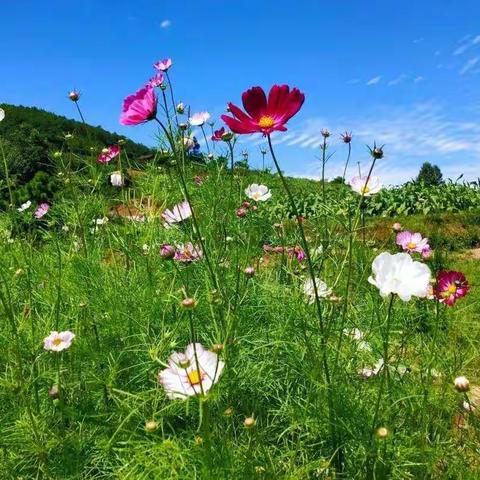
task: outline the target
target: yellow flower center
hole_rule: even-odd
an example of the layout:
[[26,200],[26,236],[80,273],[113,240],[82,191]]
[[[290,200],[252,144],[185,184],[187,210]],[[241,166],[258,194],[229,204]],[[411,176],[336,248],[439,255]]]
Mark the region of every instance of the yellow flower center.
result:
[[258,192],[254,192],[252,196],[254,200],[258,200],[261,196],[262,195]]
[[259,121],[258,124],[261,128],[271,128],[274,124],[274,120],[271,116],[265,115],[267,116],[262,116]]
[[457,288],[455,284],[450,284],[447,290],[448,294],[455,294],[457,290]]
[[412,249],[416,248],[416,244],[414,242],[410,242],[407,244],[407,248]]
[[195,385],[200,384],[202,379],[202,375],[200,371],[198,370],[193,370],[189,372],[188,373],[188,378],[191,385]]
[[364,194],[368,193],[370,190],[369,186],[368,185],[364,185],[361,189],[361,193]]
[[54,339],[52,343],[54,344],[52,345],[59,346],[62,342],[61,338],[58,337]]

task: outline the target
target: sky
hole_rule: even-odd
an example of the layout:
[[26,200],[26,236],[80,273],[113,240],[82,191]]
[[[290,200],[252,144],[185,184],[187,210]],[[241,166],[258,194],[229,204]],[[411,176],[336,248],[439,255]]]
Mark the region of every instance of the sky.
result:
[[[0,0],[0,102],[39,107],[76,119],[75,105],[67,99],[67,92],[75,87],[82,92],[80,104],[87,121],[149,145],[155,145],[157,130],[154,124],[131,127],[121,127],[118,120],[123,98],[140,88],[153,74],[152,64],[159,59],[171,56],[173,63],[170,73],[176,99],[185,103],[194,111],[209,111],[219,128],[228,101],[239,104],[242,92],[256,84],[267,90],[274,84],[287,84],[304,92],[306,99],[301,111],[288,123],[288,131],[274,137],[275,149],[283,170],[291,175],[319,178],[321,165],[321,130],[326,127],[331,133],[326,176],[332,178],[342,173],[347,151],[339,136],[344,131],[353,131],[350,177],[360,170],[364,173],[370,160],[366,145],[384,145],[385,157],[377,166],[376,173],[386,185],[398,184],[414,178],[424,160],[439,165],[446,178],[476,180],[480,175],[480,2],[476,0],[333,0],[219,1],[183,0],[179,3],[148,0],[75,0]],[[249,161],[255,168],[261,165],[260,148],[266,141],[258,134],[241,138],[237,149],[249,152]]]

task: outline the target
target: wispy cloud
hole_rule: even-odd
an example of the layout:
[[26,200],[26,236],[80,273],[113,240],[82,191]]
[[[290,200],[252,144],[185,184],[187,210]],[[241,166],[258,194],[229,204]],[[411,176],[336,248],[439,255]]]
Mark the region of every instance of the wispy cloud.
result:
[[409,77],[405,74],[402,74],[387,83],[388,86],[393,86],[397,85]]
[[480,57],[476,57],[469,59],[460,70],[458,74],[463,75],[470,71],[479,61],[480,59]]
[[414,83],[418,83],[424,80],[424,77],[422,76],[418,76],[414,78]]
[[171,25],[171,20],[167,19],[165,19],[160,23],[160,27],[164,29],[166,29],[170,27]]
[[452,55],[457,56],[462,54],[468,50],[466,49],[469,49],[471,45],[470,43],[465,43],[456,48],[452,53]]
[[424,38],[422,37],[420,37],[413,40],[414,45],[415,44],[417,44],[423,42]]
[[383,76],[376,76],[367,81],[366,84],[368,86],[375,85],[379,83],[381,81],[382,77]]

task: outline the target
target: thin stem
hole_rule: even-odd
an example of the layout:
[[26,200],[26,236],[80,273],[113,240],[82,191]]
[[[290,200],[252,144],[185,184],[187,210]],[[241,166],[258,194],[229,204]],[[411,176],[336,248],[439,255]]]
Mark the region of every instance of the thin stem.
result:
[[0,147],[2,154],[4,165],[4,169],[7,186],[9,194],[10,206],[13,206],[13,198],[10,181],[9,174],[9,170],[6,157],[3,146],[3,144],[0,139]]
[[86,122],[80,108],[78,104],[78,101],[76,101],[74,102],[81,119],[84,125],[86,126]]
[[177,105],[174,99],[174,95],[172,83],[171,83],[169,75],[168,70],[164,73],[166,74],[169,87],[171,96],[171,99],[174,111],[175,111],[175,122],[178,128],[178,118],[176,112],[176,105]]
[[205,142],[208,154],[210,154],[210,150],[208,141],[206,135],[203,125],[202,124],[201,128]]
[[343,175],[342,179],[344,183],[345,182],[346,176],[346,174],[348,166],[350,160],[351,152],[351,143],[348,143],[348,153],[347,158],[344,169]]

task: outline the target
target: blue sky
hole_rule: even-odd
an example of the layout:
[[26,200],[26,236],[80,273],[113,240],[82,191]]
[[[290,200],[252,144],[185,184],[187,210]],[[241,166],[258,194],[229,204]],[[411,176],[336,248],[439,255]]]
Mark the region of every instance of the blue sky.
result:
[[[341,131],[352,130],[354,137],[351,174],[359,161],[365,170],[368,159],[365,143],[385,144],[386,158],[379,165],[377,172],[388,185],[414,178],[423,160],[439,164],[446,177],[457,178],[462,172],[468,180],[480,177],[480,24],[480,1],[463,0],[461,4],[447,0],[365,0],[317,1],[297,0],[216,2],[185,0],[181,2],[88,0],[64,1],[4,0],[0,8],[2,29],[0,40],[0,102],[37,106],[75,119],[74,105],[65,98],[71,88],[82,90],[81,104],[87,121],[152,145],[156,132],[155,126],[120,127],[118,119],[123,98],[137,89],[152,75],[152,62],[170,56],[174,62],[171,72],[176,97],[197,110],[208,110],[218,119],[228,101],[239,103],[242,91],[255,84],[268,89],[273,83],[286,83],[301,89],[307,95],[304,107],[288,125],[289,131],[275,138],[282,167],[290,174],[314,177],[319,175],[320,130],[327,127],[332,133],[330,150],[336,152],[328,164],[327,175],[331,177],[342,173],[346,150],[339,140]],[[262,138],[257,135],[243,139],[238,148],[249,151],[251,163],[259,165]]]

